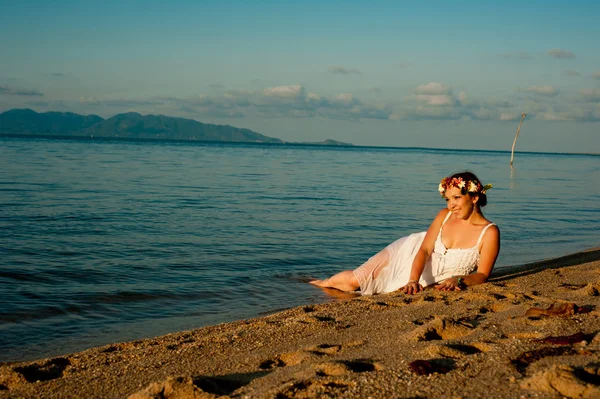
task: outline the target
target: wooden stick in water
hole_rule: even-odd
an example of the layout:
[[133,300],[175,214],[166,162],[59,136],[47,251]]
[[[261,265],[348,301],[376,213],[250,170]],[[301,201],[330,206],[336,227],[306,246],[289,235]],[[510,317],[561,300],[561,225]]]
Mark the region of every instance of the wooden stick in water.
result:
[[514,157],[514,150],[517,139],[522,125],[524,119],[527,114],[523,112],[522,113],[522,117],[517,130],[516,133],[515,139],[514,139],[512,147],[510,163],[510,166],[512,169]]

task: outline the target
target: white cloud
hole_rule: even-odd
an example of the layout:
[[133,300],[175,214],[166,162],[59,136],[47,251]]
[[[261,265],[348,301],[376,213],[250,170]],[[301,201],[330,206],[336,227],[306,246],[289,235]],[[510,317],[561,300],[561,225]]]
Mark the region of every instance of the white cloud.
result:
[[552,49],[547,52],[548,55],[554,58],[561,59],[572,59],[576,58],[576,55],[572,52],[568,50],[558,49]]
[[312,93],[308,93],[306,97],[306,100],[310,102],[319,102],[323,99],[318,94],[314,93],[310,92]]
[[98,102],[97,98],[95,97],[90,97],[86,98],[81,96],[79,102],[82,104],[97,104]]
[[464,90],[456,96],[452,93],[452,89],[447,85],[435,81],[415,88],[416,94],[405,98],[405,103],[396,109],[390,114],[389,119],[396,120],[511,120],[520,116],[520,112],[509,101],[494,98],[487,100],[470,99]]
[[584,101],[589,102],[600,102],[600,89],[583,89],[579,91],[580,96],[582,97]]
[[553,97],[557,95],[559,93],[557,89],[551,86],[530,86],[529,88],[525,89],[524,90],[524,91],[547,97]]
[[335,96],[335,99],[342,103],[347,104],[352,104],[355,100],[354,96],[352,94],[348,93],[342,93]]
[[523,52],[512,52],[514,53],[509,53],[499,54],[500,57],[508,59],[515,59],[524,60],[533,58],[533,56],[531,53]]
[[581,74],[575,70],[564,70],[561,75],[563,76],[576,77],[581,76]]
[[263,93],[265,96],[286,97],[296,97],[304,95],[304,90],[303,86],[299,85],[290,85],[286,86],[281,86],[271,87],[264,90]]
[[450,107],[437,107],[417,106],[411,116],[414,119],[453,120],[460,119],[462,116],[460,110],[456,108]]
[[452,89],[448,86],[437,82],[430,82],[426,84],[418,86],[415,90],[416,94],[412,98],[421,103],[425,103],[432,106],[448,106],[453,105],[458,101],[452,93]]
[[501,113],[499,119],[499,120],[504,121],[509,121],[520,120],[521,116],[521,114],[516,112],[511,112],[513,113]]
[[0,95],[5,94],[3,95],[18,96],[32,96],[34,97],[43,96],[45,95],[41,92],[37,90],[24,89],[7,86],[0,86]]
[[418,101],[425,102],[430,105],[450,105],[454,103],[455,102],[454,98],[449,95],[416,95],[417,102]]
[[431,82],[425,85],[421,85],[417,87],[416,92],[420,94],[430,95],[443,94],[450,94],[452,90],[448,86],[435,82]]
[[355,93],[344,93],[328,95],[306,90],[301,84],[264,86],[256,90],[218,91],[184,98],[166,97],[154,97],[143,99],[98,99],[94,97],[85,97],[71,104],[73,109],[90,111],[109,116],[132,107],[140,113],[150,113],[186,117],[204,121],[208,118],[214,120],[220,118],[228,119],[245,117],[260,118],[324,118],[355,121],[365,119],[392,120],[481,120],[518,121],[523,110],[533,119],[556,120],[596,121],[600,118],[600,89],[584,89],[572,95],[568,92],[558,95],[559,91],[554,86],[532,86],[520,89],[520,93],[510,103],[501,97],[488,99],[474,98],[463,91],[455,94],[449,85],[438,82],[430,82],[417,87],[406,97],[387,98],[386,100],[362,99]]
[[562,115],[556,113],[552,111],[548,111],[548,112],[541,113],[536,115],[536,119],[544,120],[549,121],[566,121],[570,119]]
[[540,113],[537,118],[548,120],[576,121],[583,122],[600,122],[600,107],[595,107],[587,105],[582,107],[571,107],[567,109],[559,111],[549,110],[545,113]]
[[187,98],[170,98],[169,102],[189,116],[200,119],[204,116],[216,117],[247,116],[266,118],[279,117],[302,118],[318,116],[335,119],[355,120],[364,118],[377,119],[387,119],[391,113],[390,107],[386,105],[365,103],[350,93],[344,93],[329,97],[306,91],[304,87],[300,85],[273,86],[259,91],[231,91],[224,95],[198,96]]
[[335,67],[330,67],[328,68],[329,72],[333,73],[334,74],[340,74],[344,75],[349,74],[361,74],[361,71],[357,69],[353,68],[348,68],[340,66],[333,66]]

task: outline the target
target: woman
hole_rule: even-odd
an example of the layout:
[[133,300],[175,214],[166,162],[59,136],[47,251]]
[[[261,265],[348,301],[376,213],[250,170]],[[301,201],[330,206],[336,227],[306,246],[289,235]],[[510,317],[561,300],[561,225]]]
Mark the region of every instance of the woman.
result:
[[487,202],[486,192],[492,185],[483,186],[475,174],[468,172],[462,172],[443,179],[439,186],[440,193],[447,201],[447,208],[440,211],[431,224],[427,232],[416,233],[393,242],[354,271],[349,270],[343,271],[325,280],[315,280],[310,283],[320,287],[339,289],[343,291],[354,291],[360,288],[362,295],[386,293],[402,289],[404,293],[413,294],[420,292],[426,286],[437,283],[436,288],[451,291],[486,282],[491,273],[500,249],[500,235],[497,226],[485,218],[481,211]]

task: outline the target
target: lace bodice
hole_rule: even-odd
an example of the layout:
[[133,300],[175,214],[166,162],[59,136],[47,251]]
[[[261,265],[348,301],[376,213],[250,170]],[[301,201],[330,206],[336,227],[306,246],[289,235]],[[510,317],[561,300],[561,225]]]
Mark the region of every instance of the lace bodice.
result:
[[485,231],[495,223],[488,224],[482,231],[475,246],[470,248],[446,248],[442,241],[442,230],[443,226],[449,218],[451,214],[449,211],[442,224],[434,245],[434,250],[432,254],[432,266],[434,270],[434,274],[447,278],[453,275],[467,275],[473,272],[477,268],[480,258],[479,247]]

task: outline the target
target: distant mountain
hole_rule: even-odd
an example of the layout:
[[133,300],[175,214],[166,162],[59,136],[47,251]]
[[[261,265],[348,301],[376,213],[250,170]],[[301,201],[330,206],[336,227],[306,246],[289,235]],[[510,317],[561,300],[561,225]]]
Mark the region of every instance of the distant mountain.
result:
[[0,134],[46,135],[60,135],[64,136],[75,135],[79,132],[104,120],[96,115],[92,115],[84,116],[73,113],[48,112],[44,113],[38,113],[30,109],[13,109],[0,114]]
[[[190,119],[171,117],[160,115],[142,115],[134,112],[119,114],[107,119],[102,118],[96,115],[80,115],[73,113],[48,112],[44,113],[38,113],[30,109],[13,109],[0,114],[0,135],[64,136],[73,137],[122,138],[209,141],[268,143],[286,143],[280,139],[269,137],[245,128],[238,128],[227,125],[206,124]],[[329,139],[321,142],[298,144],[331,145],[353,145]]]
[[30,109],[13,109],[0,114],[0,134],[68,136],[79,137],[111,137],[145,139],[154,139],[243,142],[282,143],[282,140],[265,136],[247,129],[242,129],[226,125],[204,124],[191,119],[177,118],[158,115],[151,115],[143,116],[137,113],[131,113],[119,114],[107,119],[94,115],[83,116],[78,114],[53,112],[38,113]]
[[283,143],[278,139],[265,136],[248,129],[238,128],[227,125],[220,125],[206,124],[189,119],[170,117],[159,115],[149,115],[143,116],[137,113],[125,113],[116,115],[87,128],[82,131],[83,135],[98,137],[117,137],[151,139],[189,140],[206,141],[258,142],[265,143]]

